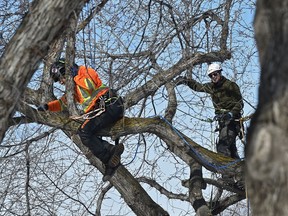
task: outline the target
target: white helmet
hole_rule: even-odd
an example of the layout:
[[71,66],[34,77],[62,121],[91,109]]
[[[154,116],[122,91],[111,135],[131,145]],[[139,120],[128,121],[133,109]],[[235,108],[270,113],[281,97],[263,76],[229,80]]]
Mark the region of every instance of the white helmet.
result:
[[208,66],[207,74],[208,76],[212,73],[216,71],[222,71],[222,69],[220,65],[221,64],[213,63]]

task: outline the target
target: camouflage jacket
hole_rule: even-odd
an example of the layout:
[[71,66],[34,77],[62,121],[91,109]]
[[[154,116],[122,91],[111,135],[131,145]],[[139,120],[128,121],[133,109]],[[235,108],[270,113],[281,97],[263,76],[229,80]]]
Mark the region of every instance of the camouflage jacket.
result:
[[192,79],[187,79],[185,83],[192,89],[199,92],[205,92],[209,94],[211,96],[214,108],[215,108],[215,114],[220,114],[230,112],[232,113],[234,117],[239,117],[241,116],[241,112],[244,106],[239,86],[236,83],[229,80],[223,76],[222,76],[221,80],[216,84],[215,84],[211,82],[202,84]]

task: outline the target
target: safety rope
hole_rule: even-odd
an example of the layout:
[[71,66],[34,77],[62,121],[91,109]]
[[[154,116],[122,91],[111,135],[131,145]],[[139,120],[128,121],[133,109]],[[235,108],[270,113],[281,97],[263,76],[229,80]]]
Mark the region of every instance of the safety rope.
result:
[[238,118],[240,119],[235,119],[235,121],[239,121],[240,127],[240,131],[242,138],[240,139],[241,141],[244,145],[246,144],[245,139],[245,135],[244,124],[242,124],[246,121],[250,120],[253,116],[253,114],[251,114],[249,115],[244,117]]
[[[189,144],[186,140],[171,123],[164,117],[159,115],[155,115],[147,118],[159,117],[161,119],[171,127],[171,128],[178,136],[180,138],[184,141],[184,144],[188,146],[190,150],[194,152],[197,156],[200,159],[206,164],[212,167],[217,170],[220,170],[225,169],[232,165],[237,163],[244,159],[245,158],[241,158],[228,163],[224,165],[219,166],[212,164],[208,161],[193,147]],[[140,145],[140,143],[138,142],[133,159],[125,165],[128,165],[132,163],[135,159],[137,154],[138,154],[138,150]],[[235,120],[241,121],[246,121],[250,119],[251,119],[252,115],[237,119],[234,120],[237,121]],[[211,122],[209,118],[209,122],[211,123],[214,121],[212,120]]]
[[[171,129],[177,134],[179,138],[183,140],[184,144],[198,157],[203,163],[215,169],[216,170],[222,170],[226,169],[231,166],[243,160],[244,158],[237,159],[226,164],[218,166],[211,163],[202,156],[194,147],[190,145],[187,141],[173,125],[166,119],[163,116],[157,115],[149,118],[157,117],[161,119],[170,126]],[[244,117],[243,119],[248,119]]]
[[[83,114],[79,116],[70,116],[71,119],[76,120],[80,119],[89,120],[101,115],[103,113],[106,111],[105,106],[105,104],[111,103],[108,105],[111,105],[115,103],[119,97],[111,97],[105,100],[104,99],[101,95],[99,98],[99,103],[98,108],[91,111]],[[110,102],[114,99],[115,99],[114,102]],[[91,117],[91,114],[95,114],[93,115]]]
[[134,155],[131,161],[125,164],[122,165],[125,166],[132,164],[130,163],[133,163],[134,159],[135,160],[138,153],[139,145],[140,147],[140,142],[138,142],[137,145]]
[[165,123],[169,125],[171,129],[175,132],[180,139],[183,140],[184,144],[205,164],[209,166],[214,168],[216,170],[220,170],[225,169],[234,164],[235,164],[242,160],[240,159],[238,159],[234,161],[228,163],[224,165],[219,166],[212,164],[203,157],[194,147],[190,145],[187,141],[173,125],[164,117],[160,115],[155,115],[157,116],[152,116],[148,118],[153,118],[157,117],[164,121]]

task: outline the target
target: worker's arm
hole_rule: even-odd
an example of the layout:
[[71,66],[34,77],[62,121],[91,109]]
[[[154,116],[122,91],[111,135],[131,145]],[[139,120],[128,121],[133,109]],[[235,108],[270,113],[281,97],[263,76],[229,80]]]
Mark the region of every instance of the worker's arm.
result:
[[178,78],[177,78],[175,82],[179,85],[180,84],[184,84],[191,88],[193,90],[199,92],[205,92],[211,94],[212,92],[211,88],[210,83],[208,83],[202,84],[193,79],[190,79],[186,77],[180,77]]
[[60,99],[52,101],[47,103],[48,107],[48,110],[51,111],[56,112],[61,111],[66,107],[67,101],[65,93]]
[[67,101],[65,93],[60,99],[51,101],[46,104],[41,105],[38,107],[37,108],[38,111],[46,111],[48,110],[54,112],[62,111],[66,107]]
[[233,92],[234,107],[232,108],[230,112],[234,115],[232,116],[238,115],[242,110],[244,106],[243,100],[240,89],[238,85],[236,83],[232,82],[230,86],[230,91]]

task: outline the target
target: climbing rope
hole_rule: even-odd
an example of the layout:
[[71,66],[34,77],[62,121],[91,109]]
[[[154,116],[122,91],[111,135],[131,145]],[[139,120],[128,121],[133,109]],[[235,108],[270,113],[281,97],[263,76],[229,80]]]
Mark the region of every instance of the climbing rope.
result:
[[[215,165],[206,160],[194,147],[189,144],[186,140],[174,126],[164,117],[160,115],[155,115],[147,118],[153,118],[157,117],[164,121],[165,123],[169,125],[172,130],[176,133],[179,138],[183,140],[184,144],[201,160],[202,160],[203,163],[209,166],[214,168],[216,170],[222,170],[227,168],[243,160],[245,158],[241,158],[233,161],[221,166]],[[138,149],[140,145],[140,143],[137,144],[139,145],[137,145],[133,159],[128,163],[125,165],[128,165],[132,163],[135,159],[138,152]],[[235,121],[246,121],[250,119],[251,119],[252,115],[248,115],[250,116],[243,117],[239,119],[235,119]],[[206,120],[206,122],[208,122],[212,123],[211,119]]]
[[[95,109],[89,112],[82,114],[84,115],[76,116],[77,115],[73,116],[70,116],[71,119],[76,120],[80,119],[89,120],[94,118],[100,115],[104,112],[105,112],[105,106],[103,107],[101,107],[97,109]],[[91,117],[91,114],[95,114],[93,115]]]
[[[172,124],[166,119],[162,116],[158,115],[153,117],[158,117],[161,119],[170,126],[170,127],[178,136],[178,137],[182,139],[184,143],[189,149],[195,153],[200,160],[207,165],[208,165],[211,167],[212,167],[217,170],[222,170],[227,168],[243,160],[245,158],[241,158],[220,166],[212,164],[203,157],[194,147],[189,144],[186,140]],[[248,116],[238,119],[239,122],[239,120],[243,121],[246,121],[250,119],[251,119],[252,115]],[[207,121],[211,122],[211,120],[209,119],[205,121],[209,122]]]
[[205,164],[215,169],[216,170],[220,170],[225,169],[241,161],[243,158],[242,159],[238,159],[228,163],[224,165],[219,166],[217,165],[212,164],[203,157],[194,147],[190,145],[187,141],[180,133],[165,117],[158,115],[150,117],[150,118],[157,117],[161,119],[170,126],[170,127],[177,135],[180,139],[182,139],[185,145]]
[[238,118],[240,119],[235,119],[235,121],[239,121],[240,127],[241,138],[242,136],[241,140],[240,138],[241,142],[245,145],[246,144],[245,139],[245,135],[244,124],[242,124],[246,121],[250,120],[253,116],[253,114],[251,114],[249,115],[244,117]]
[[122,165],[125,166],[132,164],[130,163],[133,163],[134,159],[135,160],[138,153],[139,145],[140,147],[140,142],[138,142],[137,145],[134,155],[131,161],[125,164]]

